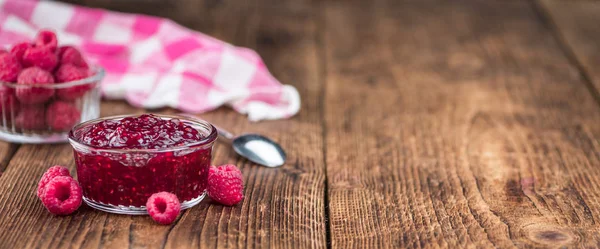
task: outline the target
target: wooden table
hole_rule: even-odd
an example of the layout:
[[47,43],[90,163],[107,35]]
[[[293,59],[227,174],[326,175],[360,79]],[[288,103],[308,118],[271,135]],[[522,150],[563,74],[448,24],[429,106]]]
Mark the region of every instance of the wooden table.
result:
[[[231,0],[129,0],[125,1],[87,0],[85,5],[169,17],[184,25],[232,43],[257,50],[275,76],[283,82],[297,87],[303,99],[301,113],[289,120],[249,123],[244,116],[224,108],[200,116],[237,132],[259,132],[276,139],[289,152],[288,164],[274,169],[260,167],[238,157],[224,144],[216,145],[214,164],[236,163],[242,170],[246,181],[245,201],[231,208],[205,201],[186,212],[171,226],[158,226],[149,217],[106,214],[84,206],[72,216],[56,217],[47,213],[35,195],[36,183],[47,167],[59,163],[75,171],[70,145],[19,145],[0,142],[0,248],[261,248],[468,247],[600,247],[600,69],[600,2],[556,0],[524,1],[498,1],[290,0],[235,1]],[[103,102],[102,115],[145,112],[121,102]]]

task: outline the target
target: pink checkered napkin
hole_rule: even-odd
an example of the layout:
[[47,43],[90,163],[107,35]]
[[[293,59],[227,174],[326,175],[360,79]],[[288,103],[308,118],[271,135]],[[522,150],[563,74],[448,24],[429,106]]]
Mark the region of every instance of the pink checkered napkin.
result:
[[300,98],[296,89],[288,85],[283,85],[272,76],[259,56],[253,50],[236,47],[198,32],[187,29],[169,20],[142,15],[117,13],[104,10],[80,7],[57,2],[24,0],[0,0],[0,44],[9,44],[33,38],[39,28],[48,28],[56,31],[61,44],[71,44],[79,47],[91,62],[99,64],[106,69],[107,75],[102,84],[102,90],[105,97],[116,99],[125,98],[131,105],[147,108],[156,108],[168,106],[188,112],[197,113],[214,109],[224,104],[230,105],[240,113],[248,114],[250,120],[276,119],[289,117],[297,113],[300,107]]

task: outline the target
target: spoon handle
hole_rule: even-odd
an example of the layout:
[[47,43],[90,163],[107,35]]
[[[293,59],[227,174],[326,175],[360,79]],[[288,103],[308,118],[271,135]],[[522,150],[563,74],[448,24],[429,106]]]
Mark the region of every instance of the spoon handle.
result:
[[233,134],[213,124],[213,126],[217,129],[218,135],[223,137],[229,140],[232,140],[236,137]]

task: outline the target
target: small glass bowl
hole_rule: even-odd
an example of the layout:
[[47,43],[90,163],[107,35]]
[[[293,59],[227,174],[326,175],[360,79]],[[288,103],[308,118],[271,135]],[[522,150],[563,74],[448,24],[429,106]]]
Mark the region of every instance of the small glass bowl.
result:
[[133,149],[119,148],[115,149],[97,148],[83,143],[80,139],[82,134],[95,124],[107,120],[118,120],[128,117],[135,117],[140,115],[132,115],[116,116],[91,120],[77,125],[69,132],[69,141],[73,147],[78,179],[83,191],[83,200],[90,206],[96,209],[108,212],[121,214],[140,215],[147,214],[145,203],[152,194],[164,191],[176,194],[184,210],[197,204],[205,197],[208,177],[208,173],[211,162],[213,145],[217,138],[216,128],[208,122],[199,119],[188,117],[153,114],[162,119],[178,119],[183,123],[190,126],[205,136],[203,139],[195,143],[186,145],[155,149]]
[[[100,109],[100,83],[104,77],[105,73],[101,67],[91,67],[91,76],[81,80],[63,83],[30,85],[0,82],[0,139],[11,142],[20,143],[51,143],[66,142],[69,130],[78,123],[99,117]],[[30,99],[36,99],[33,103]]]

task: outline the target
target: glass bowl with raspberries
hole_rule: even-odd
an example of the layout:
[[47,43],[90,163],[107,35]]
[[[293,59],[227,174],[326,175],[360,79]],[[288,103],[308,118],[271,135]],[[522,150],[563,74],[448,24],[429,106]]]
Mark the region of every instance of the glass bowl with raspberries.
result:
[[104,76],[104,71],[101,67],[89,66],[80,52],[74,46],[58,46],[57,37],[52,31],[42,30],[37,35],[33,41],[14,44],[7,50],[0,50],[0,139],[7,141],[19,143],[54,143],[67,141],[69,130],[78,123],[99,117],[100,109],[100,92],[99,85]]
[[217,137],[216,127],[205,121],[190,117],[164,115],[144,114],[140,115],[115,116],[91,120],[77,125],[69,132],[69,141],[73,147],[78,179],[83,191],[83,201],[92,207],[103,211],[122,214],[147,214],[146,203],[153,194],[161,192],[173,193],[181,203],[181,209],[192,207],[201,201],[206,194],[212,155],[212,149]]

